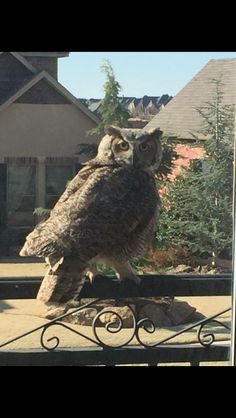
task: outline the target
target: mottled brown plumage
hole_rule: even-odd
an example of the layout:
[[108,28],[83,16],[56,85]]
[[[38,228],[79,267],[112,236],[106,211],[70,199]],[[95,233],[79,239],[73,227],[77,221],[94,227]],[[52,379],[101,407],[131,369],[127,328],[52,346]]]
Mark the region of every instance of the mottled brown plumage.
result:
[[153,170],[159,166],[162,154],[160,139],[162,133],[159,129],[150,133],[146,132],[110,127],[107,133],[101,141],[96,158],[88,162],[82,170],[76,175],[60,198],[52,211],[48,220],[38,225],[28,236],[19,255],[44,257],[48,260],[51,266],[43,281],[37,298],[45,302],[58,303],[66,302],[73,298],[79,291],[83,283],[84,271],[90,264],[93,271],[88,274],[91,279],[96,273],[95,262],[101,259],[114,268],[121,279],[127,276],[132,279],[138,280],[130,266],[129,261],[147,252],[151,245],[156,228],[156,223],[160,206],[160,201],[153,175]]

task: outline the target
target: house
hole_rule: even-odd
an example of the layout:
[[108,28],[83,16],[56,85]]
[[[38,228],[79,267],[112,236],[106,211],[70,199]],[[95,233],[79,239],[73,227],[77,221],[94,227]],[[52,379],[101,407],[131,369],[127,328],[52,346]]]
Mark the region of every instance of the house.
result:
[[76,153],[80,143],[93,143],[98,141],[96,136],[86,135],[87,132],[98,124],[100,119],[58,82],[58,59],[69,56],[68,52],[0,52],[0,231],[8,236],[20,237],[21,243],[26,233],[33,228],[37,221],[33,213],[36,207],[52,208],[59,196],[63,191],[68,180],[74,176],[82,160]]
[[181,171],[181,165],[188,165],[191,159],[203,157],[203,148],[196,144],[196,138],[203,142],[208,137],[199,132],[202,126],[202,118],[199,114],[196,109],[207,103],[205,102],[212,102],[215,92],[215,87],[211,80],[221,80],[222,84],[221,90],[223,94],[222,103],[228,105],[236,105],[236,59],[212,59],[204,66],[182,90],[156,115],[146,124],[145,129],[152,129],[158,127],[162,129],[165,135],[171,138],[176,144],[176,152],[180,155],[180,159],[176,161],[176,166],[174,172],[174,176]]
[[[119,98],[121,106],[130,113],[129,123],[132,128],[142,128],[173,98],[167,94],[160,96],[148,96],[146,95],[141,98],[131,97],[121,97]],[[94,99],[92,98],[87,100],[85,99],[80,99],[91,111],[99,117],[100,116],[99,111],[102,101],[102,99]]]

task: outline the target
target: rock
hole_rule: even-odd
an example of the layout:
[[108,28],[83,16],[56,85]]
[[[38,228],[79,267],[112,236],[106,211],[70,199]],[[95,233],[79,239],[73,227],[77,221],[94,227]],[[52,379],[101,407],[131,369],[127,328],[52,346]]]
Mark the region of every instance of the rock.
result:
[[[106,324],[114,321],[114,327],[115,327],[119,324],[119,320],[116,314],[117,313],[122,319],[124,328],[129,328],[133,326],[134,322],[133,318],[132,313],[128,306],[124,306],[122,307],[114,307],[108,308],[110,307],[105,308],[101,311],[102,315],[99,317],[102,324]],[[112,310],[112,312],[107,312],[105,311],[110,311],[108,310]]]
[[213,268],[211,269],[207,272],[210,276],[210,274],[214,275],[219,273],[220,272],[217,268]]
[[[196,308],[192,307],[187,302],[165,297],[167,298],[155,298],[150,299],[144,298],[125,300],[135,312],[138,320],[145,318],[150,319],[156,327],[167,328],[190,322],[196,322],[204,317],[203,315],[196,311]],[[107,300],[90,308],[87,308],[70,315],[62,320],[62,321],[80,325],[91,326],[95,317],[99,311],[100,315],[99,317],[101,326],[114,322],[109,326],[116,328],[119,324],[119,320],[116,314],[120,315],[123,321],[122,328],[132,328],[134,324],[132,312],[128,306],[114,306],[114,300],[110,300],[111,304],[107,304]]]
[[174,269],[174,267],[172,264],[169,268],[168,266],[165,271],[167,272],[168,270],[168,272]]
[[[200,313],[196,313],[196,309],[187,303],[187,302],[163,298],[163,300],[158,301],[144,305],[139,311],[138,315],[139,319],[147,317],[153,322],[155,326],[160,327],[171,327],[186,323],[192,321],[197,321],[204,318]],[[195,319],[195,312],[197,317]]]
[[176,267],[170,270],[168,270],[168,273],[178,274],[179,273],[186,273],[193,272],[193,268],[190,266],[183,264],[181,264]]
[[68,322],[74,324],[89,326],[91,326],[93,322],[94,317],[97,315],[97,309],[93,308],[87,308],[83,310],[82,310],[70,315],[62,320],[65,322]]
[[173,300],[169,305],[167,313],[169,318],[170,318],[172,326],[174,326],[186,323],[192,321],[194,315],[197,309],[193,307],[186,302],[184,301]]
[[[212,261],[213,260],[209,259],[209,264],[203,265],[197,265],[199,266],[194,269],[194,272],[201,274],[217,274],[227,272],[231,272],[232,270],[233,269],[229,267],[230,263],[227,259],[226,261],[225,259],[225,268],[222,266],[218,265],[217,261],[216,264],[216,266],[212,265]],[[228,261],[228,265],[227,262],[227,260]],[[223,262],[222,264],[224,264]],[[231,265],[232,266],[232,262]]]
[[166,309],[162,303],[162,305],[158,303],[152,302],[151,304],[150,302],[141,307],[138,313],[138,318],[140,319],[147,318],[151,320],[156,327],[168,327],[172,326],[172,324],[171,320],[167,314]]
[[[210,269],[209,265],[199,265],[197,268],[197,272],[199,272],[201,274],[206,274],[207,272],[207,275]],[[195,270],[196,272],[196,269]]]

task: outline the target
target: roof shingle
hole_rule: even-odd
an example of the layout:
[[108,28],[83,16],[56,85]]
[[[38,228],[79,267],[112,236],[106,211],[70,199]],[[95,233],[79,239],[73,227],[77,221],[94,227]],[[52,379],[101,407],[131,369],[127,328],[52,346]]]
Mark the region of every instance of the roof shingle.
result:
[[236,59],[221,59],[217,60],[213,59],[208,62],[178,94],[145,126],[145,129],[151,129],[159,127],[164,131],[164,134],[186,140],[193,140],[195,134],[200,139],[206,139],[205,135],[198,133],[202,125],[202,118],[197,111],[196,108],[200,107],[207,102],[211,102],[214,94],[215,88],[211,80],[221,78],[223,96],[222,103],[229,105],[236,104]]

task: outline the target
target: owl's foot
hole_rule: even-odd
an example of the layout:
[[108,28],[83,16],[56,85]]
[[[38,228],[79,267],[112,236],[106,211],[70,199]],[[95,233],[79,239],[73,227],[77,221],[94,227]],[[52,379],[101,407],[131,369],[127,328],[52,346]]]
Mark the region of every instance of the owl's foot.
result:
[[97,266],[95,262],[91,262],[93,263],[90,263],[89,267],[86,272],[86,277],[88,277],[91,283],[92,284],[96,277],[100,275],[100,273],[97,268]]
[[117,278],[121,281],[128,279],[134,282],[135,284],[140,285],[141,281],[141,280],[137,275],[136,271],[133,269],[129,263],[130,262],[120,264],[116,262],[114,266],[116,273]]
[[89,270],[89,271],[86,272],[86,277],[88,277],[90,281],[91,285],[93,283],[97,275],[98,277],[99,273],[94,273],[94,272]]

